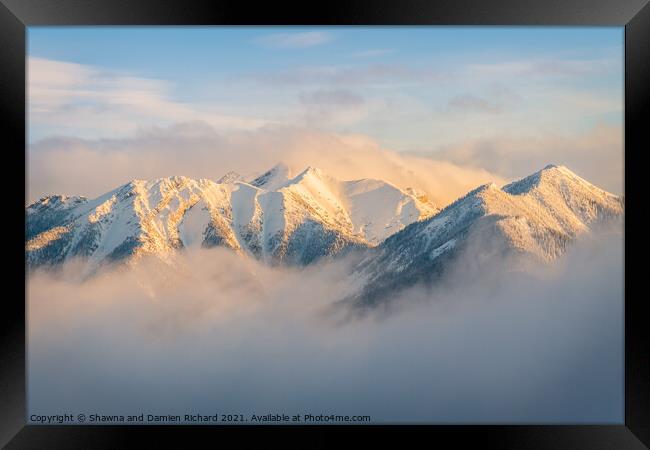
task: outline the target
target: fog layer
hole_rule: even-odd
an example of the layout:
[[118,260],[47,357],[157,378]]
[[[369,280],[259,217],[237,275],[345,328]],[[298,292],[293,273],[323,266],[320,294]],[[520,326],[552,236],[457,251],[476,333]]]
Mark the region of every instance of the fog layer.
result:
[[370,415],[375,423],[623,423],[623,280],[622,237],[620,232],[591,236],[574,245],[565,257],[533,276],[504,271],[496,280],[461,279],[429,292],[414,288],[396,300],[390,314],[370,314],[362,318],[342,321],[329,307],[350,289],[348,262],[326,263],[304,269],[270,268],[221,249],[192,252],[182,256],[181,269],[172,272],[146,261],[135,270],[112,270],[88,281],[75,280],[73,265],[56,275],[35,272],[28,280],[28,414],[306,414]]

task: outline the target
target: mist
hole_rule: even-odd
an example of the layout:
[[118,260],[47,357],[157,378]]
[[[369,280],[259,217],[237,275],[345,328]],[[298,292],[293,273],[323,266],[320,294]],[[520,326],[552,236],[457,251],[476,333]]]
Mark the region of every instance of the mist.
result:
[[525,137],[503,136],[472,140],[442,147],[435,151],[419,154],[423,156],[428,155],[435,160],[445,160],[464,167],[480,167],[505,178],[518,178],[536,171],[550,162],[567,166],[582,177],[601,188],[621,196],[624,191],[624,165],[623,126],[600,123],[592,128],[573,136],[568,136],[556,133]]
[[308,166],[318,167],[330,175],[342,180],[373,178],[385,180],[401,188],[412,187],[425,192],[432,201],[440,206],[445,205],[477,186],[489,182],[504,183],[506,179],[480,168],[465,166],[447,161],[403,154],[381,147],[376,141],[364,135],[338,134],[303,128],[269,126],[253,131],[218,132],[208,124],[201,122],[190,122],[162,128],[156,127],[142,129],[132,137],[100,140],[87,140],[66,137],[50,138],[32,144],[28,153],[28,201],[32,202],[46,195],[60,194],[85,196],[93,198],[134,179],[152,179],[176,175],[217,180],[229,171],[236,171],[249,180],[281,162],[290,166],[296,175]]
[[306,414],[370,415],[374,423],[623,423],[623,250],[621,230],[584,237],[553,265],[539,267],[535,274],[496,270],[497,277],[464,279],[457,273],[431,291],[415,286],[393,300],[391,309],[350,319],[344,310],[332,312],[332,304],[351,290],[350,260],[327,261],[302,269],[267,266],[224,249],[199,250],[183,253],[178,270],[168,270],[152,261],[143,261],[133,269],[109,269],[88,280],[77,280],[74,262],[57,273],[34,272],[28,279],[28,414]]

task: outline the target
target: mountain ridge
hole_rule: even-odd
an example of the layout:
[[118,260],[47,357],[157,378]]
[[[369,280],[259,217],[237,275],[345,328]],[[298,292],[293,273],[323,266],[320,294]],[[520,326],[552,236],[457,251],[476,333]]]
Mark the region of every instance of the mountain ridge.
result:
[[414,223],[389,237],[375,249],[369,250],[369,254],[355,270],[362,289],[351,297],[356,304],[372,304],[390,295],[396,286],[404,286],[433,281],[460,259],[460,255],[467,255],[470,265],[483,266],[491,259],[504,258],[516,259],[520,265],[525,260],[549,262],[563,254],[568,244],[580,235],[589,231],[600,223],[623,216],[624,199],[598,188],[562,166],[548,165],[542,170],[500,188],[493,183],[484,184],[467,193],[428,219]]
[[[268,262],[304,265],[326,256],[333,256],[352,248],[375,246],[390,233],[381,228],[388,216],[396,230],[436,212],[437,208],[412,194],[380,180],[372,180],[372,186],[350,193],[347,187],[356,186],[364,180],[341,181],[329,176],[319,169],[310,166],[294,177],[290,177],[288,166],[280,164],[250,182],[245,182],[239,174],[230,171],[216,182],[206,179],[192,179],[181,175],[150,180],[132,180],[94,199],[63,196],[44,197],[26,207],[26,252],[28,266],[56,265],[65,260],[78,257],[86,258],[94,267],[106,262],[137,258],[142,254],[154,254],[164,261],[179,248],[198,245],[206,247],[223,246]],[[358,196],[369,195],[380,188],[384,190],[383,203],[377,211],[357,210]]]
[[286,165],[279,164],[249,182],[230,172],[220,179],[225,182],[176,176],[151,180],[133,180],[94,199],[61,195],[45,197],[26,207],[26,260],[28,267],[55,267],[71,259],[83,259],[89,273],[105,264],[117,262],[135,263],[143,255],[153,255],[165,263],[173,264],[173,256],[185,247],[224,247],[271,265],[282,264],[306,266],[322,259],[336,258],[354,251],[360,255],[350,274],[356,288],[345,301],[357,307],[373,306],[388,300],[398,290],[418,284],[430,285],[462,262],[468,274],[475,270],[484,271],[498,261],[494,270],[510,270],[533,261],[549,263],[564,253],[571,242],[605,222],[623,217],[625,199],[598,188],[563,166],[549,165],[528,176],[499,187],[492,182],[479,186],[440,210],[426,201],[426,196],[413,189],[400,189],[390,183],[375,179],[339,180],[310,165],[295,175]]

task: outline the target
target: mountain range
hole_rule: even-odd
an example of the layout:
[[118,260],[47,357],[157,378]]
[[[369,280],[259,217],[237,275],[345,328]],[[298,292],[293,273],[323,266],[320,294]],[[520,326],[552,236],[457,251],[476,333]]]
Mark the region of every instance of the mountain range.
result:
[[75,258],[82,258],[91,269],[115,261],[132,262],[149,253],[167,261],[180,248],[223,246],[271,264],[307,265],[323,257],[333,257],[351,249],[377,246],[387,237],[413,223],[433,216],[439,210],[423,194],[413,189],[402,190],[387,182],[371,179],[344,181],[338,180],[311,166],[294,176],[286,165],[280,164],[247,183],[239,174],[230,171],[217,182],[205,179],[196,180],[178,176],[147,181],[134,180],[94,199],[56,195],[43,198],[26,208],[26,254],[28,267],[51,266]]
[[571,241],[601,224],[623,216],[624,200],[593,185],[562,166],[550,165],[531,175],[500,188],[493,184],[480,186],[441,210],[423,193],[411,188],[401,189],[385,181],[370,179],[341,181],[311,166],[296,174],[283,164],[279,164],[248,182],[237,173],[229,172],[217,181],[176,176],[147,181],[134,180],[94,199],[56,195],[42,198],[26,208],[26,263],[28,268],[55,267],[68,260],[81,259],[88,274],[106,264],[117,262],[133,264],[147,254],[172,264],[174,254],[184,248],[221,246],[269,264],[304,266],[325,258],[335,258],[355,251],[361,256],[353,272],[359,287],[353,301],[367,305],[386,299],[395,291],[420,282],[432,282],[462,257],[464,264],[482,268],[498,257],[551,261],[561,255]]

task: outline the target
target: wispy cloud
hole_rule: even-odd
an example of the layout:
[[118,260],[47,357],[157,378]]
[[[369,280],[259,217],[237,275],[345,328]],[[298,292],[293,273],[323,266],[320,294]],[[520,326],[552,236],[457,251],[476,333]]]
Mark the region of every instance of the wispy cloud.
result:
[[[38,58],[29,58],[29,137],[31,142],[52,135],[88,138],[124,137],[143,127],[164,127],[181,122],[204,121],[218,130],[252,130],[269,124],[305,127],[336,133],[357,133],[371,136],[385,146],[402,151],[429,151],[444,145],[452,145],[471,139],[487,139],[510,135],[529,136],[557,133],[575,134],[599,121],[615,122],[622,112],[621,86],[612,76],[613,70],[602,74],[596,70],[600,63],[563,62],[556,64],[534,64],[531,58],[493,64],[449,64],[406,60],[390,64],[382,59],[324,61],[320,64],[302,64],[289,52],[270,52],[290,57],[291,63],[253,68],[233,74],[217,74],[208,81],[189,89],[174,78],[173,74],[161,72],[161,78],[148,78],[137,72]],[[556,77],[555,73],[575,73],[594,70],[592,75]]]
[[566,165],[580,175],[604,189],[618,194],[623,192],[624,169],[623,146],[623,130],[621,126],[600,124],[585,132],[574,136],[569,136],[556,133],[536,136],[515,137],[511,135],[496,136],[482,139],[471,139],[451,145],[429,153],[430,158],[447,160],[466,167],[480,167],[508,179],[514,178],[523,173],[530,173],[549,163]]
[[349,90],[339,89],[334,90],[318,90],[301,94],[299,98],[303,104],[313,105],[314,104],[341,107],[355,107],[363,104],[364,102],[362,97]]
[[395,53],[395,49],[369,49],[367,50],[351,53],[350,56],[358,58],[369,58],[386,55],[390,54]]
[[448,101],[447,110],[454,113],[470,113],[497,114],[505,111],[520,104],[522,100],[521,96],[509,88],[499,85],[491,87],[486,94],[481,96],[473,94],[459,94],[454,96]]
[[478,76],[506,76],[511,77],[516,76],[551,77],[572,77],[589,75],[601,73],[606,70],[618,70],[614,60],[610,59],[531,59],[527,60],[516,60],[500,62],[468,64],[466,67],[467,71]]
[[365,118],[368,114],[368,110],[365,99],[360,95],[347,89],[320,89],[309,92],[302,92],[298,97],[300,102],[304,108],[304,119],[309,127],[318,124],[322,127],[341,125],[348,125],[357,123]]
[[283,33],[277,33],[263,36],[256,40],[256,42],[264,46],[272,48],[303,48],[321,45],[334,40],[334,35],[328,32],[316,31],[311,31],[307,32]]
[[164,80],[139,77],[87,65],[41,58],[29,57],[28,62],[28,95],[30,127],[36,127],[54,134],[61,134],[71,131],[78,135],[81,130],[94,130],[104,134],[133,131],[139,126],[182,121],[201,120],[218,127],[253,128],[269,123],[261,118],[236,116],[221,113],[213,108],[202,108],[172,99],[173,84]]
[[291,86],[300,85],[326,84],[355,85],[365,85],[369,87],[386,86],[395,87],[420,83],[437,82],[445,79],[448,75],[443,71],[432,68],[424,68],[393,64],[372,64],[363,66],[345,65],[303,66],[289,70],[253,75],[254,79],[263,84]]
[[455,112],[468,112],[491,113],[499,113],[502,109],[499,105],[484,98],[469,94],[458,95],[451,98],[448,103],[448,110]]

